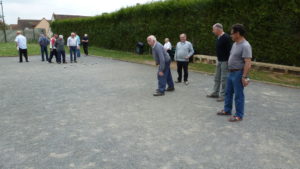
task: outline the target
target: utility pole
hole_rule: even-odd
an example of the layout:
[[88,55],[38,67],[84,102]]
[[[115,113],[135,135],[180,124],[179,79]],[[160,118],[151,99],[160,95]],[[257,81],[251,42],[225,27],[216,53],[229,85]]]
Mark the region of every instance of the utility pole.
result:
[[3,4],[3,2],[4,1],[0,0],[1,9],[2,11],[2,13],[1,17],[2,15],[3,29],[5,43],[7,43],[6,30],[6,26],[4,18]]

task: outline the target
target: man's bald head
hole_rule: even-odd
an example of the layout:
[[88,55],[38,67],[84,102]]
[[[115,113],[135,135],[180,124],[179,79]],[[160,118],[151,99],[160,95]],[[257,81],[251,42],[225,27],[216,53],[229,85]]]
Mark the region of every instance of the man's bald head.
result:
[[150,46],[154,46],[157,41],[156,37],[153,35],[151,35],[147,37],[147,42]]

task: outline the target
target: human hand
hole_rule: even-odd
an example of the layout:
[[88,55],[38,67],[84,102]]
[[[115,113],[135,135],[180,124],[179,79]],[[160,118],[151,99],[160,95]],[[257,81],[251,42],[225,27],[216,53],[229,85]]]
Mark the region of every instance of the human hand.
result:
[[165,74],[163,72],[159,72],[159,76],[163,76]]
[[243,77],[242,79],[242,83],[244,87],[247,87],[249,85],[250,81],[246,78]]

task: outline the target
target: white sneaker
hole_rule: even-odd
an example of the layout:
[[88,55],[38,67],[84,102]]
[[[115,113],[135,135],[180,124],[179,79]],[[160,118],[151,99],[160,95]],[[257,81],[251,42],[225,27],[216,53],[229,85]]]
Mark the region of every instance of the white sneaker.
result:
[[189,85],[189,82],[187,81],[183,82],[186,84],[184,85]]

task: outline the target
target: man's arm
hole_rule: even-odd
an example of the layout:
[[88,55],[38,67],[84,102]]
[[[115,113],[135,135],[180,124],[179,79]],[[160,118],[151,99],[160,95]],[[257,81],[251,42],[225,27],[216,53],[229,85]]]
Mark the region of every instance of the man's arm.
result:
[[242,82],[244,87],[246,87],[249,83],[249,81],[247,81],[247,77],[249,72],[251,68],[251,65],[252,51],[250,44],[249,46],[245,46],[243,49],[243,56],[242,56],[244,59],[245,64],[244,66],[243,73]]
[[245,63],[244,67],[243,71],[244,69],[243,76],[243,77],[247,77],[249,72],[251,68],[251,58],[248,58],[244,59]]
[[159,49],[157,49],[157,54],[159,58],[159,62],[160,60],[159,65],[159,72],[163,72],[165,68],[165,57],[163,52],[165,52]]
[[244,69],[243,73],[242,82],[244,87],[245,87],[249,85],[249,81],[247,80],[248,76],[247,78],[249,72],[251,68],[251,58],[244,59],[245,61]]
[[177,44],[175,49],[174,60],[177,61],[177,52],[178,46],[177,48],[178,44]]
[[70,50],[70,41],[69,43],[70,39],[69,37],[67,40],[67,45]]
[[226,44],[226,50],[227,48],[226,52],[228,53],[226,53],[229,57],[232,46],[232,41],[230,37],[228,37],[225,42]]
[[187,57],[185,58],[188,59],[195,54],[194,53],[193,45],[190,43],[189,49],[189,53]]

